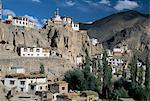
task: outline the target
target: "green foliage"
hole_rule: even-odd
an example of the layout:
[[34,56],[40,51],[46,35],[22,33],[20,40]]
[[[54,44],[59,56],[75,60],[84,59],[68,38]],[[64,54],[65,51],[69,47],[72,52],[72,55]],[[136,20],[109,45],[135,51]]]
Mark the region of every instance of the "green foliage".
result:
[[149,56],[149,51],[146,57],[146,66],[145,79],[145,86],[149,91],[150,89],[150,69]]
[[77,90],[81,91],[86,90],[92,90],[96,91],[97,87],[96,77],[91,73],[87,72],[86,72],[83,70],[73,69],[75,70],[70,71],[72,70],[66,72],[64,78],[64,80],[68,82],[69,84],[69,88],[73,90]]
[[45,72],[44,65],[42,64],[40,64],[40,74],[45,74]]
[[150,100],[150,64],[149,60],[150,62],[149,57],[150,54],[149,53],[150,51],[148,51],[148,53],[146,57],[146,65],[145,78],[145,89],[146,91],[145,92],[147,93],[146,98],[146,100]]
[[137,58],[136,54],[134,54],[131,62],[131,66],[130,70],[131,72],[131,79],[134,85],[135,83],[136,85],[137,72]]
[[64,80],[68,82],[69,84],[69,88],[73,90],[81,90],[85,88],[84,85],[83,86],[85,80],[84,75],[81,70],[80,70],[74,69],[76,70],[71,71],[73,70],[70,70],[65,73]]
[[111,90],[111,84],[112,74],[112,70],[110,66],[108,64],[107,57],[107,53],[108,52],[104,51],[102,60],[103,66],[102,65],[103,69],[103,97],[107,99],[109,97]]
[[139,67],[141,68],[138,68],[138,85],[142,85],[143,79],[143,75],[144,71],[143,67]]
[[112,94],[111,95],[110,99],[115,100],[117,100],[119,98],[124,98],[128,97],[128,93],[127,90],[125,90],[122,86],[121,88],[115,89],[114,90]]

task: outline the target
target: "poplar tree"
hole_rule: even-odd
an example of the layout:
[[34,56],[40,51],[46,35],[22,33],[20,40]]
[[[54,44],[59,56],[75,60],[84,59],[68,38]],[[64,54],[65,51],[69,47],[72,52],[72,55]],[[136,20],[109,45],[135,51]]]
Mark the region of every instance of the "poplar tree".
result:
[[146,93],[145,91],[146,100],[149,101],[150,99],[150,62],[149,57],[150,53],[149,55],[150,51],[148,50],[147,49],[148,54],[147,52],[145,63],[146,61],[146,65],[145,78],[145,84],[144,82],[145,86],[146,90],[145,88]]
[[141,85],[142,85],[143,80],[143,76],[144,70],[142,66],[139,68],[138,79],[138,84]]
[[102,89],[103,93],[103,97],[107,99],[108,99],[110,94],[111,88],[111,84],[112,74],[112,70],[110,66],[108,64],[107,58],[107,54],[106,49],[103,54],[102,63],[103,61],[102,65],[103,64],[102,68],[103,66],[103,91]]
[[135,86],[136,82],[137,74],[137,57],[135,53],[134,53],[131,63],[131,79],[134,86]]
[[44,65],[42,64],[40,64],[40,74],[45,74]]

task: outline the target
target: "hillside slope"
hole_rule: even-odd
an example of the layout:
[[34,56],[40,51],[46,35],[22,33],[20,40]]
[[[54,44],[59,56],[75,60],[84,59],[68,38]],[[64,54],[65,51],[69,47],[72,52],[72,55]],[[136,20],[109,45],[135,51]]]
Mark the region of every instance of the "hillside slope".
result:
[[128,45],[130,49],[139,48],[140,48],[141,44],[141,43],[148,44],[150,40],[150,32],[149,27],[150,29],[149,22],[150,24],[150,19],[149,15],[145,15],[135,11],[128,11],[124,12],[113,14],[107,17],[96,21],[89,25],[85,24],[81,24],[81,29],[88,29],[88,35],[91,37],[98,38],[98,40],[102,43],[108,48],[112,48],[123,42],[127,42]]

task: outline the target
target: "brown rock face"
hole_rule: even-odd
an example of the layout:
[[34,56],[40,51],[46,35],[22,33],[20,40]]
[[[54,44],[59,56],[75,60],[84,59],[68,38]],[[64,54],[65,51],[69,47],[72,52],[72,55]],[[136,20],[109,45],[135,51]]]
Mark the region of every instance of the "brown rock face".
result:
[[[31,29],[21,28],[10,25],[8,25],[0,23],[0,26],[2,26],[0,30],[0,53],[1,51],[0,58],[0,66],[4,67],[19,66],[24,67],[29,71],[35,71],[39,70],[40,63],[43,63],[45,67],[51,71],[55,70],[53,71],[55,72],[51,74],[55,74],[60,73],[61,75],[67,70],[73,67],[75,67],[77,60],[77,56],[83,56],[83,60],[85,56],[85,50],[88,50],[90,56],[92,53],[96,53],[100,52],[100,48],[95,46],[93,48],[89,38],[86,31],[76,31],[72,30],[69,26],[55,25],[48,25],[44,28],[39,30],[35,29]],[[19,56],[18,55],[18,47],[23,47],[21,46],[30,47],[49,47],[54,50],[58,53],[60,57],[55,58],[53,57],[41,59],[42,58],[23,58]]]

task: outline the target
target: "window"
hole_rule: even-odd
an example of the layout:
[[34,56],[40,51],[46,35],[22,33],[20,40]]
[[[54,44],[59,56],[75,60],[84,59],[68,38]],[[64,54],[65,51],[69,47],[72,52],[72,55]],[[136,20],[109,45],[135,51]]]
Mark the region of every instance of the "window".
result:
[[43,55],[46,56],[46,54]]
[[42,86],[40,86],[40,90],[42,90]]
[[33,48],[30,48],[30,52],[33,52]]
[[31,90],[34,90],[34,86],[32,84],[31,86]]
[[65,90],[65,87],[62,87],[62,90]]
[[20,81],[21,86],[22,85],[25,85],[25,81]]
[[27,52],[27,48],[24,48],[24,52]]
[[21,25],[21,20],[20,23]]
[[22,88],[20,88],[23,93],[24,89]]
[[13,85],[14,85],[15,81],[14,80],[10,80],[10,84]]
[[27,55],[30,56],[30,54]]
[[22,55],[25,56],[25,54]]
[[25,24],[24,21],[23,24]]
[[40,49],[36,49],[36,52],[40,52]]
[[33,56],[33,54],[30,55]]

